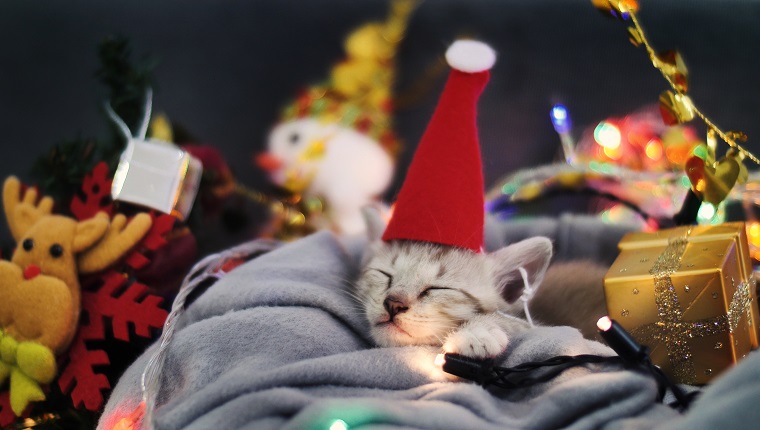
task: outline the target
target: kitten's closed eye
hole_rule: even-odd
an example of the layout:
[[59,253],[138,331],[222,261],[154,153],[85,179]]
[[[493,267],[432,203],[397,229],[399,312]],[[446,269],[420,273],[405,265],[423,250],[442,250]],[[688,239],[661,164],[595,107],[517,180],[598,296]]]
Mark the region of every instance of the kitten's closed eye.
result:
[[365,276],[371,276],[377,278],[379,283],[381,278],[387,278],[387,281],[385,283],[386,289],[390,289],[393,280],[393,276],[387,272],[380,269],[374,268],[368,268],[365,272]]
[[373,270],[378,272],[382,274],[391,279],[392,279],[392,275],[382,270],[374,268],[371,268],[367,270]]
[[426,288],[418,295],[418,299],[421,299],[426,297],[429,296],[432,291],[441,290],[448,290],[453,291],[454,289],[446,287],[434,286],[430,286]]

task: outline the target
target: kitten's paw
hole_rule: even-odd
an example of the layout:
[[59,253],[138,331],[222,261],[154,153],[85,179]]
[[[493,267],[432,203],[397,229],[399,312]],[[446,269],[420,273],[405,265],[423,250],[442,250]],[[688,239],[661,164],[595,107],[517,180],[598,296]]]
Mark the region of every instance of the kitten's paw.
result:
[[490,358],[498,355],[505,351],[509,340],[507,335],[499,325],[495,324],[466,324],[448,336],[443,346],[444,351],[475,358]]

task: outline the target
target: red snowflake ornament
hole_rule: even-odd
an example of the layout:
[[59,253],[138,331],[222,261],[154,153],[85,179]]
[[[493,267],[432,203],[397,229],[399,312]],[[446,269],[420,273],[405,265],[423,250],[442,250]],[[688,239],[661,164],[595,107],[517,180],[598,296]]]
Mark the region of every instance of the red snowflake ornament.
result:
[[81,326],[68,353],[69,361],[58,380],[59,388],[65,393],[70,393],[74,406],[79,407],[83,405],[87,410],[97,411],[103,406],[104,398],[103,391],[109,389],[110,385],[106,376],[95,371],[94,367],[111,364],[106,350],[88,349],[87,341],[106,340],[106,323],[110,322],[111,331],[114,338],[127,342],[131,341],[129,325],[133,325],[136,336],[151,338],[151,329],[160,329],[168,315],[167,311],[159,307],[163,299],[156,296],[147,294],[148,287],[137,282],[131,281],[122,274],[112,270],[102,276],[103,284],[96,291],[84,291],[82,297],[82,310],[87,313],[87,323]]
[[125,258],[125,264],[133,269],[138,270],[146,266],[151,261],[145,254],[149,252],[153,252],[166,245],[168,242],[165,236],[171,232],[177,219],[173,216],[164,214],[158,215],[151,213],[153,221],[151,228],[137,247]]
[[75,196],[70,203],[70,209],[72,213],[79,221],[91,218],[101,211],[106,213],[111,217],[113,210],[113,205],[111,199],[111,187],[112,181],[109,175],[107,163],[101,161],[93,169],[92,173],[88,175],[83,179],[82,188],[83,200],[79,195]]

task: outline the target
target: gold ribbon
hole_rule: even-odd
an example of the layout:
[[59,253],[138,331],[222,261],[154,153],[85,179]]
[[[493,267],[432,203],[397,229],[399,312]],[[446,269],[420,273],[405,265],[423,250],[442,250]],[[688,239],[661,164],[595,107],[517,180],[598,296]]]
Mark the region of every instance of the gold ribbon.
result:
[[665,343],[670,363],[673,367],[674,376],[682,383],[692,384],[696,383],[696,371],[692,360],[693,354],[688,343],[689,339],[705,337],[729,331],[733,333],[738,326],[742,314],[750,315],[751,297],[748,284],[744,282],[738,286],[733,296],[727,313],[711,318],[693,321],[684,321],[682,309],[671,278],[672,274],[679,270],[682,258],[688,243],[689,229],[684,237],[672,238],[657,259],[649,272],[654,277],[655,291],[655,300],[658,310],[659,321],[633,329],[632,333],[642,344]]
[[752,317],[751,310],[752,299],[751,294],[750,287],[748,282],[741,282],[735,291],[727,313],[730,333],[732,333],[738,328],[740,320],[743,314],[747,316],[747,321],[750,321]]
[[45,384],[50,382],[54,379],[56,372],[56,361],[52,350],[36,342],[18,342],[0,328],[0,386],[10,377],[10,398],[11,408],[16,416],[20,416],[29,403],[45,400],[45,395],[39,384]]

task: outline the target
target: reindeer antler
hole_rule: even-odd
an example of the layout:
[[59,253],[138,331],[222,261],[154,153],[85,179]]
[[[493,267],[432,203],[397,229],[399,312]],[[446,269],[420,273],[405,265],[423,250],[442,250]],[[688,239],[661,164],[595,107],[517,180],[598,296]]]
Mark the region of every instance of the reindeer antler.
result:
[[21,186],[20,181],[14,176],[10,176],[5,180],[3,191],[3,202],[5,214],[12,235],[16,242],[20,240],[31,226],[40,218],[51,213],[54,203],[53,199],[47,196],[44,197],[37,203],[37,190],[31,187],[27,189],[22,197],[20,192]]
[[[122,214],[118,214],[112,219],[108,230],[103,238],[93,246],[78,255],[77,265],[80,274],[97,272],[106,268],[122,257],[143,238],[152,226],[152,219],[147,213],[138,213],[128,224],[126,217]],[[108,218],[107,214],[100,212],[95,216]]]

